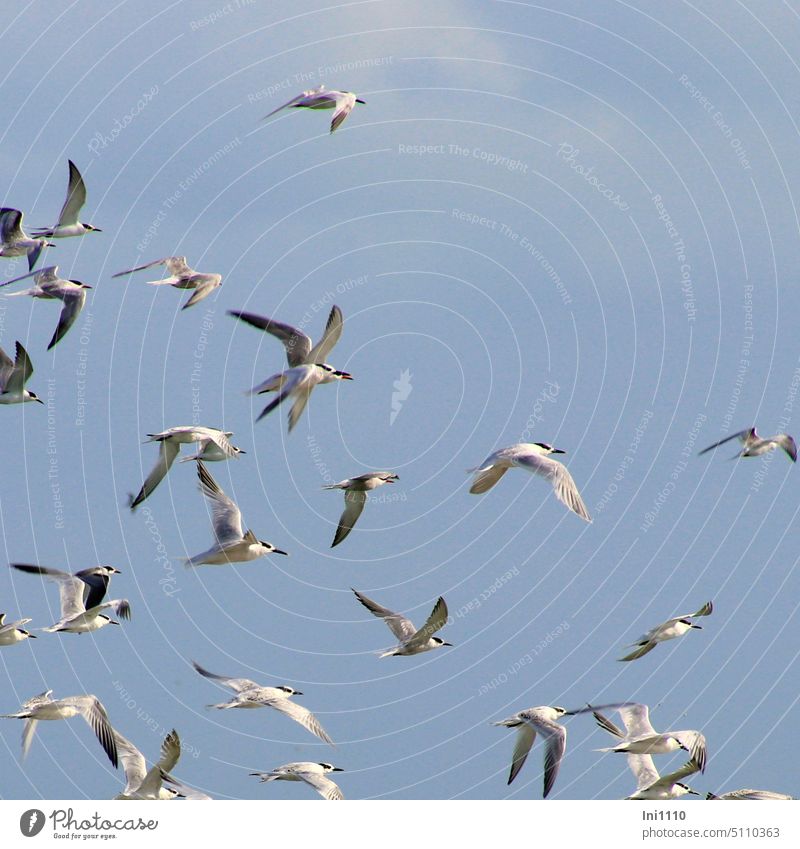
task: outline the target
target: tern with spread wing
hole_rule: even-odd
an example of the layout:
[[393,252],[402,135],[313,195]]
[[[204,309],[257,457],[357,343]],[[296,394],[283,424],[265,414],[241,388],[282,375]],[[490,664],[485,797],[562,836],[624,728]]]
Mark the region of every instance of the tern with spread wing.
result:
[[33,373],[33,367],[29,356],[21,343],[16,341],[15,362],[0,348],[0,404],[4,405],[31,402],[45,403],[36,394],[23,387]]
[[314,715],[303,706],[291,701],[291,697],[303,693],[285,685],[270,687],[262,686],[248,679],[223,676],[211,673],[192,660],[193,666],[199,674],[224,686],[236,693],[234,698],[226,702],[208,706],[217,709],[233,709],[237,708],[250,709],[265,707],[274,708],[300,724],[318,738],[331,745],[335,745]]
[[82,208],[85,204],[87,195],[85,184],[79,171],[72,161],[68,161],[69,169],[69,179],[67,195],[57,223],[54,227],[40,229],[34,232],[35,238],[61,238],[81,236],[89,232],[102,232],[91,224],[79,222],[78,217]]
[[338,786],[326,775],[331,772],[344,771],[330,763],[296,762],[279,766],[267,773],[261,772],[249,773],[253,776],[259,777],[262,783],[277,780],[302,781],[308,784],[326,800],[343,800],[344,796]]
[[31,272],[0,284],[0,288],[27,278],[33,277],[35,285],[27,289],[9,294],[6,297],[12,297],[29,295],[34,298],[43,299],[59,299],[63,304],[57,327],[46,349],[51,350],[63,337],[75,322],[85,304],[86,296],[86,290],[93,288],[79,281],[58,278],[58,266],[49,266],[37,272]]
[[650,630],[630,646],[637,646],[635,651],[618,660],[623,661],[632,661],[642,657],[653,649],[658,643],[682,636],[693,629],[702,629],[702,626],[693,623],[691,619],[710,615],[714,609],[710,600],[696,612],[682,615],[672,618]]
[[33,620],[29,618],[24,618],[9,623],[5,623],[6,613],[0,613],[0,646],[7,646],[15,644],[30,638],[37,638],[35,635],[22,628],[22,626]]
[[185,560],[187,567],[202,565],[223,565],[238,562],[251,561],[271,553],[287,555],[285,551],[278,549],[270,543],[257,539],[251,529],[244,533],[241,513],[238,507],[222,490],[207,470],[202,460],[197,460],[197,468],[201,491],[211,504],[212,510],[212,522],[216,543],[209,550]]
[[112,608],[121,619],[130,619],[130,605],[127,599],[117,599],[103,602],[112,574],[119,574],[119,570],[111,566],[96,566],[72,574],[55,569],[29,564],[11,563],[11,567],[29,574],[37,574],[56,582],[59,587],[60,596],[61,618],[56,624],[42,630],[48,632],[57,632],[84,633],[94,631],[107,625],[120,623],[101,612]]
[[399,642],[398,646],[381,653],[379,657],[398,656],[409,656],[452,645],[433,635],[447,623],[448,611],[444,599],[439,597],[428,619],[422,627],[417,629],[409,619],[380,605],[354,589],[353,591],[356,597],[373,615],[384,620],[386,624]]
[[[119,758],[122,762],[127,784],[122,792],[114,800],[170,800],[180,797],[199,799],[210,799],[206,795],[180,784],[168,773],[176,766],[181,754],[181,743],[178,733],[174,729],[167,734],[162,743],[160,759],[148,770],[144,755],[133,744],[114,729],[112,729]],[[165,786],[165,782],[169,782],[172,786]]]
[[333,90],[327,90],[323,84],[314,89],[304,91],[266,115],[263,120],[287,108],[304,108],[317,110],[324,109],[335,109],[330,127],[331,134],[339,127],[352,111],[356,103],[365,104],[365,101],[359,98],[352,92]]
[[192,460],[213,461],[223,461],[246,452],[230,443],[229,438],[233,433],[212,428],[196,426],[177,426],[155,434],[148,434],[148,442],[159,442],[159,458],[135,498],[131,497],[129,506],[133,510],[149,497],[168,472],[175,459],[179,455],[181,445],[197,443],[197,454],[184,458],[183,462]]
[[699,771],[704,772],[707,760],[706,740],[703,734],[695,730],[666,731],[662,733],[656,732],[649,720],[649,708],[646,704],[632,703],[617,709],[625,727],[625,733],[597,711],[601,708],[593,708],[596,721],[600,727],[619,739],[615,746],[598,750],[604,752],[610,751],[631,754],[662,754],[682,750],[688,752]]
[[258,421],[276,408],[287,398],[292,397],[294,402],[289,415],[289,432],[293,429],[308,402],[312,390],[319,384],[342,380],[353,380],[351,375],[335,368],[324,361],[340,338],[343,330],[343,316],[339,307],[334,305],[331,310],[323,337],[315,346],[304,332],[293,327],[252,313],[237,311],[227,311],[231,315],[278,338],[285,346],[289,368],[271,377],[251,390],[251,395],[274,391],[280,393],[258,416]]
[[546,443],[519,443],[497,451],[487,457],[481,466],[468,471],[476,474],[469,493],[482,494],[491,489],[510,468],[519,467],[550,481],[557,498],[571,510],[587,522],[592,521],[571,474],[563,464],[553,459],[549,455],[566,453]]
[[190,289],[195,291],[181,309],[186,309],[196,304],[207,297],[222,284],[222,275],[214,273],[200,273],[189,267],[185,256],[173,256],[156,260],[146,264],[111,275],[117,278],[159,265],[165,265],[170,276],[154,281],[148,281],[148,285],[168,285],[180,289]]
[[400,478],[397,474],[389,472],[370,472],[329,485],[323,486],[323,489],[331,490],[338,489],[344,490],[345,508],[341,516],[331,547],[335,547],[347,537],[361,514],[367,501],[367,493],[381,485],[394,482]]
[[23,212],[12,208],[0,208],[0,257],[13,258],[26,255],[28,260],[29,272],[33,270],[42,250],[46,247],[53,247],[54,245],[43,238],[34,239],[27,235],[22,226]]
[[568,710],[558,706],[539,706],[523,710],[504,720],[492,724],[517,729],[517,736],[507,784],[511,784],[522,768],[535,741],[538,732],[546,743],[545,753],[543,798],[547,798],[553,787],[565,752],[567,729],[557,721],[563,717],[583,714],[605,708],[617,708],[629,703],[623,702]]
[[22,759],[26,758],[39,721],[67,719],[80,714],[94,732],[114,767],[118,766],[118,758],[114,732],[105,709],[97,697],[93,695],[84,694],[57,700],[51,699],[52,689],[25,701],[17,713],[2,716],[2,718],[16,718],[26,720],[22,738]]
[[756,428],[752,427],[727,437],[711,445],[699,452],[698,457],[732,440],[737,439],[742,443],[742,450],[733,458],[758,456],[779,448],[784,450],[793,463],[797,461],[797,446],[793,437],[784,433],[769,437],[761,437],[756,433]]

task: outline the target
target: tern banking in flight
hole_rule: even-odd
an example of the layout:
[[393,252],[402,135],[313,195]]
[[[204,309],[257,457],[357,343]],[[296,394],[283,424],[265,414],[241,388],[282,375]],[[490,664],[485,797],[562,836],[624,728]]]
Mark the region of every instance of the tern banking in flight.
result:
[[36,394],[23,387],[33,373],[33,367],[28,354],[21,343],[17,340],[16,344],[15,361],[11,360],[0,347],[0,404],[6,405],[36,401],[45,404]]
[[693,629],[702,629],[702,626],[694,624],[691,619],[710,615],[714,609],[710,600],[694,613],[684,614],[670,619],[652,629],[638,639],[632,646],[637,646],[636,650],[618,660],[623,661],[631,661],[640,658],[652,650],[658,643],[682,636]]
[[268,782],[276,780],[302,781],[308,784],[326,800],[343,800],[344,796],[338,786],[332,780],[327,777],[327,773],[341,771],[343,770],[328,763],[296,762],[279,766],[267,773],[259,772],[251,773],[252,776],[260,777],[261,782]]
[[274,687],[264,687],[249,679],[228,677],[211,673],[192,660],[193,666],[199,674],[224,686],[236,693],[234,698],[224,703],[209,705],[209,707],[220,709],[233,709],[237,708],[250,709],[265,707],[274,708],[300,724],[318,738],[331,745],[335,745],[314,715],[305,707],[290,700],[293,695],[303,695],[303,693],[285,685]]
[[339,489],[344,490],[345,508],[341,516],[331,547],[335,547],[347,537],[361,514],[367,501],[367,492],[372,490],[384,484],[391,483],[399,479],[397,474],[389,472],[371,472],[322,487],[328,490]]
[[34,298],[43,299],[59,299],[63,305],[58,324],[47,348],[49,351],[56,345],[73,325],[85,305],[86,291],[92,287],[79,281],[58,278],[58,266],[49,266],[37,272],[32,272],[2,283],[0,287],[28,278],[33,277],[35,285],[27,289],[12,293],[6,297],[12,297],[29,295]]
[[52,689],[25,701],[17,713],[2,715],[2,718],[16,718],[26,720],[22,738],[22,759],[26,758],[39,721],[67,719],[80,714],[95,733],[114,767],[118,765],[117,752],[113,729],[109,721],[105,708],[96,696],[87,694],[72,696],[57,700],[51,699]]
[[287,553],[264,541],[258,540],[251,530],[244,532],[241,513],[238,507],[222,490],[210,474],[202,461],[198,459],[197,467],[201,490],[212,506],[212,523],[216,542],[209,550],[185,560],[187,567],[196,566],[205,564],[218,565],[250,561],[271,553],[286,555]]
[[594,707],[595,719],[600,727],[620,740],[615,746],[598,750],[604,752],[610,751],[631,754],[660,754],[673,752],[681,749],[689,753],[699,771],[704,772],[707,760],[706,740],[703,734],[694,730],[667,731],[662,733],[656,732],[649,720],[649,709],[647,705],[634,703],[617,708],[625,728],[623,732],[599,712],[600,708]]
[[396,638],[400,641],[398,646],[381,653],[379,657],[415,655],[452,644],[432,635],[447,624],[448,612],[444,599],[439,597],[428,619],[422,627],[417,629],[409,619],[378,604],[354,589],[355,597],[374,615],[383,619]]
[[184,458],[183,462],[192,460],[213,461],[222,461],[246,452],[230,443],[229,438],[234,434],[212,428],[196,426],[177,426],[155,434],[148,434],[148,442],[159,442],[159,458],[135,498],[131,497],[129,506],[133,510],[149,497],[168,472],[179,452],[182,444],[197,443],[198,449],[197,454]]
[[475,473],[475,478],[469,492],[473,494],[483,494],[493,487],[510,468],[519,467],[545,478],[551,482],[556,497],[571,510],[587,522],[592,521],[575,483],[567,468],[561,463],[551,458],[550,454],[562,454],[566,452],[545,443],[518,443],[507,448],[501,449],[489,455],[481,466],[468,471]]
[[308,402],[311,392],[317,384],[341,380],[352,380],[351,374],[336,369],[324,361],[341,337],[343,326],[343,317],[340,308],[334,304],[331,310],[323,336],[315,346],[304,332],[293,327],[256,314],[238,311],[228,311],[228,314],[273,335],[284,344],[289,368],[271,377],[251,390],[251,395],[274,391],[280,393],[258,416],[258,421],[277,407],[288,397],[294,397],[294,402],[289,415],[289,433],[294,427]]
[[737,439],[742,443],[742,450],[733,458],[758,456],[778,448],[782,448],[794,463],[797,459],[797,446],[792,436],[784,433],[762,438],[756,433],[756,428],[752,427],[729,436],[711,445],[699,452],[698,457],[732,440]]
[[112,574],[119,574],[119,570],[111,566],[98,566],[89,568],[73,574],[36,565],[12,563],[13,568],[31,574],[38,574],[59,584],[61,617],[57,623],[41,630],[48,632],[59,632],[84,633],[97,630],[109,624],[121,624],[101,612],[112,608],[121,619],[130,619],[130,605],[127,599],[117,599],[103,602]]
[[222,275],[215,273],[200,273],[189,267],[184,256],[173,256],[156,260],[146,264],[111,275],[114,279],[159,265],[165,265],[170,276],[156,281],[148,281],[148,285],[167,285],[180,289],[191,289],[195,291],[181,308],[186,309],[196,304],[207,297],[217,288],[221,285]]
[[33,270],[42,250],[46,247],[53,247],[54,245],[43,238],[34,239],[27,235],[22,226],[23,212],[12,208],[0,208],[0,256],[10,258],[26,255],[28,260],[29,271]]
[[330,127],[331,134],[339,127],[348,116],[356,103],[364,104],[366,102],[351,92],[332,90],[327,90],[323,84],[315,89],[307,90],[277,108],[265,116],[263,120],[286,108],[331,109],[335,110]]
[[86,223],[82,223],[78,221],[79,214],[86,201],[86,187],[79,171],[72,161],[68,161],[69,169],[69,179],[67,195],[56,225],[51,228],[42,228],[34,232],[35,238],[61,238],[81,236],[89,232],[101,232],[98,228]]

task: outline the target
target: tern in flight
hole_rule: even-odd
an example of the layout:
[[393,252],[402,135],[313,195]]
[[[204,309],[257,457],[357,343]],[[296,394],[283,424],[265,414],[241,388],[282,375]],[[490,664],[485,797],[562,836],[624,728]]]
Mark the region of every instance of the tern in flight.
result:
[[566,453],[546,443],[519,443],[497,451],[487,457],[481,466],[470,470],[475,476],[469,493],[476,494],[483,494],[493,487],[510,468],[519,467],[551,481],[556,497],[571,510],[587,522],[592,521],[575,483],[567,468],[561,463],[553,459],[549,455]]
[[234,698],[224,703],[209,705],[209,707],[220,709],[234,709],[238,708],[249,709],[268,707],[274,708],[300,724],[318,738],[331,745],[335,745],[314,715],[303,706],[291,701],[292,696],[304,694],[288,686],[266,687],[248,679],[223,676],[211,673],[192,660],[193,666],[199,674],[228,688],[236,694]]
[[66,199],[61,211],[58,222],[54,227],[36,230],[33,235],[37,238],[61,238],[81,236],[89,232],[102,232],[99,228],[78,221],[79,214],[86,201],[86,187],[79,171],[72,161],[68,161],[69,169],[69,181]]
[[703,734],[694,730],[667,731],[662,733],[656,732],[649,720],[649,708],[646,704],[633,703],[624,705],[617,709],[625,727],[625,733],[599,712],[600,708],[594,708],[596,721],[600,727],[619,739],[615,746],[598,750],[604,752],[610,751],[631,754],[660,754],[673,752],[680,749],[689,753],[698,770],[704,773],[707,760],[706,740]]
[[523,710],[504,720],[492,723],[496,726],[502,726],[517,729],[517,737],[507,784],[511,784],[522,768],[535,741],[538,732],[546,743],[545,755],[543,799],[548,796],[553,787],[565,752],[567,729],[557,721],[563,717],[577,715],[605,708],[616,708],[630,703],[613,703],[600,706],[590,706],[573,710],[567,710],[562,707],[540,706]]
[[28,354],[21,343],[17,340],[16,344],[15,361],[11,360],[0,347],[0,404],[6,405],[36,401],[45,404],[36,394],[23,387],[33,373],[33,367]]
[[397,474],[389,472],[371,472],[322,487],[328,490],[339,489],[344,490],[345,508],[341,516],[331,547],[335,547],[347,537],[361,514],[367,501],[367,493],[375,488],[384,484],[391,483],[399,479]]
[[103,602],[111,576],[120,572],[115,567],[103,565],[89,568],[72,574],[55,569],[29,564],[11,563],[12,568],[31,574],[38,574],[59,584],[61,617],[57,623],[41,630],[48,632],[62,631],[80,634],[97,630],[109,624],[121,624],[101,612],[112,608],[121,619],[130,619],[130,605],[127,599],[117,599]]
[[39,721],[67,719],[80,714],[95,733],[114,767],[118,766],[118,758],[113,728],[110,724],[105,708],[96,696],[87,694],[72,696],[57,700],[51,699],[52,689],[25,701],[17,713],[2,715],[2,718],[16,718],[26,720],[22,738],[22,759],[26,758]]
[[289,433],[293,429],[308,402],[311,392],[318,384],[341,380],[353,380],[349,373],[338,370],[324,361],[340,338],[343,330],[343,317],[340,308],[334,304],[331,310],[323,336],[315,346],[304,332],[293,327],[252,313],[228,310],[229,314],[255,327],[271,334],[285,345],[289,368],[271,377],[251,390],[251,395],[274,391],[280,394],[262,411],[257,420],[261,419],[282,403],[287,397],[294,397],[294,402],[289,415]]
[[338,786],[326,775],[331,772],[344,771],[330,763],[296,762],[279,766],[267,773],[261,772],[249,773],[253,776],[259,777],[262,783],[277,780],[302,781],[308,784],[326,800],[343,800],[344,796]]
[[335,109],[330,128],[331,135],[339,127],[348,116],[356,103],[364,104],[366,102],[351,92],[334,90],[327,90],[323,84],[315,89],[306,90],[266,115],[263,120],[286,108],[331,109]]
[[652,650],[658,643],[682,636],[693,629],[702,629],[702,626],[693,623],[691,619],[710,615],[714,609],[710,600],[696,612],[671,618],[652,629],[642,636],[634,643],[629,645],[638,647],[632,652],[618,660],[623,661],[631,661],[640,658]]
[[759,456],[780,447],[794,463],[797,459],[797,446],[792,436],[784,433],[769,437],[761,437],[756,433],[756,428],[752,427],[729,436],[711,445],[699,452],[698,457],[732,440],[737,439],[742,443],[742,450],[733,458]]
[[135,498],[131,497],[129,505],[132,510],[149,497],[168,472],[175,459],[179,455],[181,445],[197,443],[198,450],[196,454],[185,458],[182,462],[195,460],[210,461],[223,461],[246,452],[230,443],[229,438],[234,434],[213,428],[197,426],[176,426],[159,433],[149,434],[147,442],[159,442],[159,458]]
[[423,626],[418,630],[409,619],[376,603],[358,591],[353,590],[356,597],[373,615],[383,619],[396,638],[400,641],[398,646],[381,653],[379,657],[415,655],[445,646],[453,645],[433,635],[447,623],[448,609],[443,598],[439,597],[431,613]]
[[40,299],[59,299],[63,305],[57,327],[47,347],[48,351],[56,345],[73,325],[85,305],[86,291],[93,287],[76,280],[58,278],[58,266],[49,266],[38,271],[29,273],[0,284],[0,288],[33,276],[35,285],[27,289],[8,294],[7,297],[23,296],[27,295]]
[[254,560],[270,553],[287,555],[287,553],[264,541],[258,540],[251,530],[244,532],[241,513],[238,507],[222,490],[207,470],[202,460],[197,460],[197,467],[201,491],[212,505],[212,523],[216,542],[209,550],[185,560],[187,567],[205,564],[220,565]]
[[6,613],[0,613],[0,646],[9,646],[29,638],[36,638],[36,635],[30,633],[22,628],[22,626],[33,620],[29,618],[24,618],[9,623],[5,623]]
[[22,225],[23,215],[21,211],[11,208],[0,208],[0,256],[10,258],[26,255],[28,260],[29,271],[33,270],[42,250],[46,247],[52,247],[55,245],[42,238],[33,239],[25,233]]
[[156,260],[146,264],[111,275],[114,279],[159,265],[165,265],[170,276],[154,281],[148,281],[148,285],[167,285],[180,289],[190,289],[195,291],[181,308],[186,309],[196,304],[207,297],[222,284],[222,275],[215,273],[200,273],[189,267],[184,256],[173,256]]

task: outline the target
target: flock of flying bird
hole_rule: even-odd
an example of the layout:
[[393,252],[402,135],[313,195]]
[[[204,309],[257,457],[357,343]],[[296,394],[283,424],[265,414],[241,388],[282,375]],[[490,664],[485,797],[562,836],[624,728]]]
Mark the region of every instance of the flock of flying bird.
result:
[[[551,793],[566,749],[566,728],[558,722],[563,717],[592,712],[599,727],[614,737],[614,745],[600,750],[625,754],[637,787],[628,799],[673,799],[694,791],[682,779],[706,769],[706,738],[698,730],[654,731],[646,704],[621,702],[572,710],[547,706],[529,708],[493,724],[517,730],[508,785],[517,777],[539,733],[545,744],[543,797]],[[269,554],[288,554],[244,528],[240,509],[210,475],[205,463],[226,460],[246,453],[229,442],[233,433],[208,427],[177,426],[147,436],[160,449],[156,463],[137,494],[128,501],[132,511],[153,494],[186,443],[197,449],[180,462],[196,461],[200,490],[211,507],[214,542],[208,550],[185,559],[186,567],[247,562]],[[2,716],[25,720],[21,753],[28,754],[38,722],[82,716],[93,730],[112,764],[122,763],[127,783],[116,799],[209,799],[170,774],[181,754],[180,738],[173,729],[163,741],[160,759],[148,770],[144,755],[112,726],[105,708],[95,696],[86,694],[54,700],[49,690],[26,701],[17,712]],[[62,301],[61,314],[47,350],[62,340],[82,311],[90,285],[59,277],[56,265],[33,271],[42,251],[53,246],[52,240],[102,231],[77,219],[88,195],[78,168],[70,161],[67,197],[56,224],[28,236],[22,227],[23,213],[13,208],[0,208],[0,257],[27,257],[30,272],[2,283],[0,288],[33,277],[34,286],[11,294]],[[344,320],[340,307],[333,305],[322,337],[316,344],[300,329],[253,313],[231,310],[228,314],[278,339],[285,346],[287,366],[252,389],[252,394],[276,393],[259,420],[290,399],[289,432],[296,426],[316,385],[353,379],[326,361],[343,332]],[[132,609],[127,599],[105,600],[111,578],[120,571],[111,566],[96,566],[72,574],[39,565],[12,563],[13,569],[50,580],[59,586],[61,616],[46,632],[86,633],[118,622],[106,613],[111,610],[121,619],[130,619]],[[486,494],[510,468],[519,467],[550,482],[556,498],[587,523],[592,520],[570,473],[553,455],[566,453],[544,442],[520,443],[493,452],[475,469],[470,493]],[[251,680],[214,674],[192,660],[196,673],[234,692],[231,700],[208,706],[220,710],[269,707],[289,717],[325,743],[335,744],[313,713],[291,699],[302,694],[288,685],[263,686]],[[445,598],[439,597],[425,623],[419,629],[408,619],[353,589],[357,601],[386,624],[399,643],[379,656],[411,656],[452,645],[435,635],[449,622]],[[221,274],[195,272],[181,255],[155,260],[112,276],[120,277],[161,265],[169,275],[150,283],[193,290],[182,310],[195,305],[221,286]],[[373,489],[399,479],[392,471],[370,471],[324,487],[343,491],[345,504],[331,547],[340,545],[352,531]],[[298,762],[251,774],[263,781],[303,781],[328,801],[345,798],[329,773],[343,771],[327,762]],[[14,362],[0,347],[0,405],[42,400],[24,387],[34,370],[23,344],[17,341]],[[700,628],[693,620],[712,614],[710,600],[694,613],[672,617],[640,637],[621,661],[639,660],[659,644]],[[330,132],[334,133],[361,99],[351,92],[327,90],[322,86],[300,94],[265,117],[287,108],[334,109]],[[736,457],[752,457],[780,448],[796,463],[797,445],[788,433],[762,439],[751,427],[707,447],[701,455],[735,438],[743,444]],[[24,618],[5,624],[5,614],[0,614],[0,646],[9,646],[37,636],[22,627],[32,620]],[[683,750],[690,759],[676,770],[660,776],[651,756]],[[790,799],[786,794],[744,788],[719,795],[707,794],[708,799]],[[600,711],[617,710],[625,730],[619,728]]]

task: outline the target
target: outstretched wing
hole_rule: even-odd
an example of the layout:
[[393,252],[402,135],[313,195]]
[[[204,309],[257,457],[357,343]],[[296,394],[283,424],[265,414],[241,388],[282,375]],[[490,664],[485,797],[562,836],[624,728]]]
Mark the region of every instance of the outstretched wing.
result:
[[380,605],[359,592],[353,589],[356,598],[375,616],[384,619],[387,625],[398,640],[404,643],[413,637],[417,630],[409,619]]
[[212,504],[212,525],[218,542],[223,543],[241,540],[244,536],[241,513],[238,507],[222,490],[210,474],[202,461],[198,460],[197,465],[201,491]]
[[307,356],[306,362],[311,363],[325,363],[329,354],[340,338],[343,330],[343,316],[341,310],[337,305],[333,305],[329,316],[323,336],[315,346],[310,351]]
[[193,666],[198,673],[207,678],[215,681],[237,693],[241,693],[251,689],[258,688],[259,685],[248,679],[228,677],[212,673],[204,668],[194,661],[191,661]]
[[151,494],[166,475],[180,450],[180,445],[168,439],[160,440],[159,451],[159,457],[155,465],[143,484],[138,494],[129,504],[132,511]]
[[60,296],[63,306],[57,327],[47,349],[48,350],[52,349],[57,342],[61,340],[74,323],[83,308],[86,298],[86,293],[84,289],[66,292]]
[[229,310],[228,314],[238,318],[243,321],[274,336],[282,342],[286,349],[287,358],[290,368],[307,363],[309,354],[312,349],[312,340],[303,332],[289,325],[252,313],[240,311]]
[[413,648],[419,646],[425,645],[431,637],[447,623],[448,615],[448,610],[443,597],[439,597],[427,621],[406,643],[406,648]]
[[341,515],[337,529],[331,547],[335,547],[345,539],[349,534],[363,510],[367,500],[367,493],[363,491],[353,490],[346,490],[344,494],[345,504],[345,509]]

